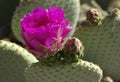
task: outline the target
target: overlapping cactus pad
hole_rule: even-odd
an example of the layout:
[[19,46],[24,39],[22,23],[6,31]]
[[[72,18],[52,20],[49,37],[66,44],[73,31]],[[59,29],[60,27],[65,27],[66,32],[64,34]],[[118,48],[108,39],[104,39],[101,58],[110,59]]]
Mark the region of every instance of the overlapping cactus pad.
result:
[[37,59],[32,55],[26,51],[26,50],[15,44],[10,42],[4,41],[0,41],[0,82],[49,82],[55,82],[53,81],[60,82],[64,82],[62,81],[71,82],[97,82],[101,80],[102,76],[102,70],[96,65],[92,63],[86,61],[80,60],[79,62],[72,64],[67,65],[69,64],[55,66],[51,67],[44,65],[41,66]]
[[37,62],[37,59],[31,54],[26,51],[26,50],[19,46],[15,44],[10,42],[4,41],[1,40],[0,43],[0,82],[26,82],[25,78],[24,73],[27,67],[28,67],[33,63]]
[[[66,19],[70,20],[71,24],[74,28],[75,30],[75,27],[77,23],[79,17],[80,7],[79,0],[66,0],[68,1],[62,0],[22,0],[20,3],[20,4],[16,10],[16,12],[14,14],[12,22],[12,30],[14,34],[19,41],[21,41],[20,32],[20,28],[21,30],[20,25],[20,19],[23,18],[23,17],[26,13],[31,12],[34,8],[38,7],[45,8],[51,7],[53,6],[62,8],[65,12],[65,15]],[[74,30],[72,31],[74,32]]]
[[120,80],[120,68],[119,70],[120,64],[120,13],[119,15],[120,11],[120,10],[116,9],[115,10],[111,12],[108,16],[104,17],[104,18],[101,22],[103,23],[99,25],[91,25],[84,27],[80,27],[80,29],[78,29],[74,36],[77,36],[83,43],[85,47],[85,54],[87,54],[84,58],[89,61],[93,62],[97,64],[102,68],[105,75],[109,75],[114,79],[117,81]]
[[102,70],[99,68],[100,67],[92,63],[86,61],[80,60],[79,61],[79,62],[73,64],[69,64],[54,66],[50,67],[48,66],[40,65],[40,62],[35,64],[27,69],[25,74],[27,81],[28,82],[99,82],[101,80],[102,76]]

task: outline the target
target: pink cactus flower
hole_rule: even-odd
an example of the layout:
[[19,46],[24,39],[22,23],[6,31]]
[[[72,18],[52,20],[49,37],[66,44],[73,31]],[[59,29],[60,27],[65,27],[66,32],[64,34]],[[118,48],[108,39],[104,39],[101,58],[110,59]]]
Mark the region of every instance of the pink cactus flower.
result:
[[27,49],[37,57],[48,58],[50,56],[55,54],[56,52],[60,50],[63,45],[63,44],[65,40],[65,39],[72,29],[72,26],[68,25],[70,24],[68,20],[65,20],[64,15],[64,11],[60,8],[55,7],[51,7],[47,9],[42,8],[38,7],[37,8],[32,11],[32,12],[27,14],[20,20],[22,29],[21,31],[21,35],[23,39],[24,44]]

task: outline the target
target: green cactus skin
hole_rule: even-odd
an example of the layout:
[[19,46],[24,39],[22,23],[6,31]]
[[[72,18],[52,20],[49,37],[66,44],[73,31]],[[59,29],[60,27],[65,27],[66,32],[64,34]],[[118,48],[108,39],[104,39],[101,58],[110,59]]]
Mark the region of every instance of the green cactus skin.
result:
[[97,26],[92,25],[87,27],[79,27],[82,29],[78,29],[75,33],[74,36],[78,37],[83,43],[85,47],[85,52],[83,53],[88,54],[90,55],[86,55],[85,54],[84,59],[97,64],[103,69],[105,75],[109,75],[110,76],[116,81],[120,80],[120,68],[119,70],[120,64],[120,56],[119,58],[120,54],[120,13],[119,15],[120,11],[117,9],[115,10],[109,15],[105,17],[104,18],[101,22],[103,23],[100,25],[95,25]]
[[31,54],[26,51],[26,50],[19,46],[13,43],[12,43],[5,41],[0,40],[0,82],[26,82],[25,78],[24,73],[27,67],[28,67],[33,63],[37,62],[36,58]]
[[68,1],[62,0],[28,0],[30,1],[23,0],[20,4],[19,6],[16,10],[13,17],[12,24],[12,30],[15,36],[18,40],[18,41],[22,41],[21,37],[20,36],[20,28],[21,30],[20,23],[20,19],[24,17],[23,16],[27,13],[30,12],[35,8],[38,6],[43,8],[47,8],[52,6],[61,7],[64,11],[65,9],[65,18],[69,20],[70,20],[71,24],[74,28],[70,35],[72,35],[75,29],[75,27],[77,23],[79,17],[80,9],[80,4],[79,0],[66,0]]
[[100,67],[92,63],[86,61],[80,60],[79,61],[79,62],[72,64],[67,64],[63,65],[63,64],[61,65],[49,67],[49,66],[40,65],[40,63],[33,64],[30,68],[27,69],[25,74],[27,82],[100,82],[100,81],[102,77],[102,70],[99,68]]

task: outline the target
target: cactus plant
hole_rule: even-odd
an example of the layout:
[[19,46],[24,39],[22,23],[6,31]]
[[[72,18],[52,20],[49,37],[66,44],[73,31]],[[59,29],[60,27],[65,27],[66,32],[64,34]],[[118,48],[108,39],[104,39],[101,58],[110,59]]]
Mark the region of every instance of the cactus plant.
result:
[[0,82],[17,82],[46,82],[51,81],[64,82],[62,81],[71,82],[69,81],[73,82],[77,81],[84,82],[99,82],[101,80],[102,76],[102,70],[96,65],[90,62],[85,61],[81,60],[79,60],[79,62],[71,64],[63,64],[55,66],[51,66],[51,67],[41,64],[41,62],[37,62],[39,61],[32,55],[26,51],[26,50],[15,44],[7,41],[2,41],[1,39],[0,44]]
[[70,19],[71,24],[74,28],[73,32],[70,34],[72,35],[75,29],[76,24],[79,17],[77,16],[79,16],[80,8],[79,0],[68,0],[67,2],[64,0],[22,0],[20,3],[19,7],[17,8],[14,14],[12,22],[12,30],[14,34],[19,41],[21,41],[21,38],[19,32],[20,34],[20,22],[19,24],[20,19],[24,16],[23,15],[29,12],[33,9],[38,6],[43,8],[47,8],[51,6],[61,7],[64,11],[65,9],[65,14],[66,12],[65,16],[69,21]]
[[46,82],[51,81],[64,82],[62,81],[70,82],[74,82],[78,81],[83,82],[99,82],[101,80],[102,76],[102,70],[96,65],[90,62],[85,61],[81,60],[79,60],[79,62],[71,64],[63,64],[55,66],[51,66],[51,67],[41,64],[41,62],[37,62],[39,61],[32,55],[26,51],[26,50],[15,44],[7,41],[2,41],[1,39],[0,44],[0,82],[34,82]]
[[[46,9],[44,9],[48,16],[53,17],[53,21],[49,23],[45,30],[39,30],[43,27],[41,26],[38,30],[36,25],[34,28],[34,25],[40,24],[38,19],[37,21],[39,22],[34,21],[33,25],[32,30],[29,30],[29,26],[30,25],[26,26],[28,19],[23,19],[21,20],[22,32],[22,37],[24,41],[25,48],[30,51],[29,52],[19,46],[13,43],[12,43],[5,41],[0,41],[0,82],[28,82],[46,82],[50,81],[55,82],[53,81],[62,82],[74,82],[78,81],[83,82],[100,82],[103,73],[100,67],[90,62],[85,61],[80,59],[80,56],[83,55],[84,48],[83,46],[78,39],[74,41],[74,40],[66,45],[66,47],[69,46],[74,45],[74,48],[65,49],[64,45],[60,44],[66,40],[63,38],[67,38],[67,34],[71,31],[67,31],[64,29],[68,29],[69,26],[68,21],[63,20],[59,20],[61,21],[54,19],[53,13],[52,16],[51,15],[51,13],[47,13],[51,11],[46,11]],[[54,15],[55,15],[56,10],[55,12],[55,7],[51,7],[51,6],[55,6],[60,7],[64,9],[66,14],[65,15],[68,20],[70,20],[71,23],[74,28],[70,35],[72,35],[76,25],[79,14],[80,9],[79,6],[79,0],[68,0],[68,2],[62,3],[65,1],[61,0],[42,0],[21,0],[20,4],[16,11],[12,21],[13,31],[18,40],[21,41],[19,33],[20,33],[20,26],[19,21],[23,16],[25,14],[29,12],[34,8],[37,6],[39,6],[43,8],[47,8],[49,7],[54,10]],[[52,23],[53,28],[49,27],[50,23]],[[39,16],[37,12],[37,17],[35,13],[35,19]],[[34,29],[37,29],[37,31],[33,32]],[[53,33],[57,35],[53,36],[52,35]],[[50,54],[46,52],[50,51],[51,50]],[[70,53],[71,49],[74,52]],[[64,19],[64,16],[62,12],[62,16]],[[38,60],[34,57],[35,55],[38,59]],[[42,23],[44,23],[44,20],[42,20]],[[34,54],[33,55],[29,53],[30,52]],[[42,34],[44,35],[40,37],[41,34],[42,35]],[[42,14],[43,18],[46,14],[43,16]],[[79,46],[77,45],[75,44],[79,44]],[[37,36],[39,34],[39,39],[38,36]],[[55,52],[53,53],[55,54],[51,53],[52,52]],[[57,12],[60,13],[60,12],[61,11]],[[41,14],[41,12],[38,13]],[[54,27],[55,25],[56,29]],[[49,28],[51,29],[46,29]],[[34,36],[32,35],[35,34]],[[67,50],[69,51],[64,51]]]
[[100,81],[102,77],[102,70],[99,68],[100,67],[90,62],[85,61],[81,60],[79,60],[79,62],[73,64],[69,64],[61,65],[53,66],[49,67],[49,66],[40,65],[40,62],[32,65],[32,66],[27,69],[25,74],[27,82],[100,82]]
[[97,64],[102,68],[105,75],[109,75],[110,76],[116,81],[120,80],[119,75],[120,77],[120,71],[118,67],[120,67],[120,63],[119,65],[120,60],[119,55],[120,57],[120,42],[119,44],[120,38],[120,30],[119,32],[120,28],[120,10],[118,9],[114,9],[111,13],[103,18],[100,22],[102,22],[102,24],[98,24],[96,25],[93,23],[89,25],[88,21],[90,22],[90,20],[88,20],[86,22],[86,27],[85,24],[80,27],[80,29],[79,29],[75,32],[74,36],[78,37],[83,43],[85,47],[85,54],[89,54],[90,55],[85,55],[84,59],[88,60],[89,61],[93,62]]
[[37,59],[32,55],[26,51],[26,50],[19,46],[13,43],[6,41],[4,41],[0,40],[0,82],[26,82],[25,78],[24,73],[27,67],[29,67],[33,63],[37,62]]

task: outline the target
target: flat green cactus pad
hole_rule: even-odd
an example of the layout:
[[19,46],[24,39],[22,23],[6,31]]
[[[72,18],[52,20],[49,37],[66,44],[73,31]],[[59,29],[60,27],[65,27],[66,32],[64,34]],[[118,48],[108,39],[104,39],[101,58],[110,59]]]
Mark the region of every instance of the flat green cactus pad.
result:
[[86,61],[80,60],[79,61],[79,62],[72,65],[73,64],[69,65],[71,64],[67,65],[69,64],[65,65],[61,65],[49,67],[47,66],[39,65],[40,62],[35,64],[26,70],[26,74],[25,74],[27,81],[28,82],[100,82],[100,80],[102,77],[102,70],[99,68],[100,67],[92,63]]
[[27,67],[28,67],[33,63],[37,62],[36,58],[21,47],[20,47],[17,45],[16,44],[5,41],[0,41],[0,82],[26,82],[25,78],[24,73]]
[[[20,41],[22,41],[20,35],[21,26],[20,25],[20,19],[23,18],[23,17],[25,14],[30,12],[35,8],[39,6],[39,7],[46,8],[53,6],[60,7],[65,11],[65,15],[66,19],[70,20],[71,24],[74,28],[74,30],[77,23],[79,16],[80,9],[80,5],[79,0],[66,0],[68,1],[62,0],[23,0],[20,4],[18,8],[16,10],[13,17],[12,24],[12,30],[16,38]],[[73,29],[73,32],[70,34],[72,35],[74,31]]]
[[102,24],[101,25],[91,26],[93,25],[86,27],[79,27],[81,28],[77,30],[74,36],[78,37],[83,43],[85,47],[85,54],[87,54],[84,58],[89,61],[93,62],[97,64],[104,70],[104,74],[107,75],[111,76],[111,77],[117,81],[120,80],[120,68],[119,70],[120,64],[120,15],[119,13],[117,17],[117,15],[118,11],[115,15],[115,12],[111,13],[112,15],[107,16],[102,20]]

